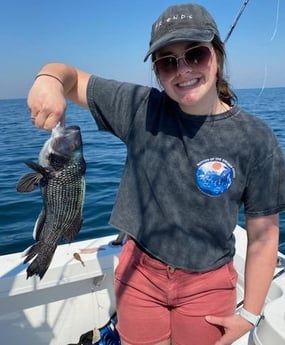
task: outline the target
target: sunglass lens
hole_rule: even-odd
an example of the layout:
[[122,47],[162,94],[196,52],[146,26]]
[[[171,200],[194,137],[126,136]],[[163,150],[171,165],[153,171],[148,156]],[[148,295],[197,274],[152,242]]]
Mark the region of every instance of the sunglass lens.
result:
[[170,73],[174,71],[176,71],[177,66],[177,62],[175,57],[170,56],[166,56],[156,61],[155,64],[156,68],[158,71],[159,72],[163,71],[165,73]]
[[172,74],[177,72],[178,62],[180,59],[184,59],[184,61],[189,67],[194,68],[203,68],[208,65],[209,61],[211,57],[211,51],[209,47],[203,46],[196,46],[198,47],[193,47],[189,49],[185,52],[183,56],[179,57],[171,56],[171,55],[160,58],[154,62],[154,65],[157,73],[160,75],[168,76]]
[[207,64],[211,55],[211,52],[209,48],[205,46],[200,46],[200,47],[189,49],[185,54],[185,59],[188,65],[194,67],[202,67]]

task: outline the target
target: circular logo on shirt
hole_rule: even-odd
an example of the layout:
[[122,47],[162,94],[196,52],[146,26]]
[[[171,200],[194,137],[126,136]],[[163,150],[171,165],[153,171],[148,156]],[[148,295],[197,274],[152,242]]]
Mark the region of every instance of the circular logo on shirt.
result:
[[197,169],[196,174],[196,178],[197,184],[200,190],[204,193],[210,196],[219,196],[226,192],[229,189],[233,182],[234,176],[234,169],[229,163],[222,159],[211,159],[205,160],[199,163]]

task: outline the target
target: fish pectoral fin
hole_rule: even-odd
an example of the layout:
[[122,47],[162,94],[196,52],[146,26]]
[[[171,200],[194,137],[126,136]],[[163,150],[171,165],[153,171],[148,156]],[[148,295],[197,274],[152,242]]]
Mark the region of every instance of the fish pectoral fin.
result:
[[34,162],[30,160],[25,160],[24,163],[29,167],[35,171],[41,173],[43,176],[45,173],[45,168],[40,165],[39,164]]
[[23,162],[29,167],[35,171],[35,172],[24,175],[19,181],[17,187],[17,191],[20,192],[30,192],[34,190],[39,184],[41,182],[43,186],[47,183],[48,179],[52,178],[54,177],[56,172],[52,169],[46,168],[30,160],[27,160]]
[[30,192],[34,190],[39,184],[42,177],[42,175],[38,173],[29,173],[25,175],[24,175],[19,181],[17,185],[17,191],[20,192]]
[[72,242],[79,232],[81,228],[83,221],[83,220],[80,213],[74,220],[71,225],[65,232],[63,235],[63,237],[68,243]]
[[44,167],[30,160],[25,160],[24,162],[25,164],[36,172],[42,175],[43,177],[48,178],[52,177],[51,175],[53,174],[54,170],[47,167]]

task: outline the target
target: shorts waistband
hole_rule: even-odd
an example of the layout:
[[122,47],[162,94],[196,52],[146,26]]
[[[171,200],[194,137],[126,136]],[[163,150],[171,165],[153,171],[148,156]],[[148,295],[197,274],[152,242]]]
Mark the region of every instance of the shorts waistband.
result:
[[157,264],[161,265],[161,269],[166,269],[169,273],[173,273],[177,270],[181,270],[182,269],[178,268],[173,265],[168,264],[157,258],[145,250],[136,240],[131,237],[129,237],[129,240],[133,241],[137,248],[146,255],[153,260],[154,260],[158,263]]

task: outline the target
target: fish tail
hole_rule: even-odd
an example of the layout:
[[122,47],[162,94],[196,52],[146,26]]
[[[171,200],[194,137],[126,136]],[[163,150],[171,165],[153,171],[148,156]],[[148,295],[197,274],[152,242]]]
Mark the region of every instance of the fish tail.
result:
[[27,269],[27,279],[33,275],[37,275],[42,279],[49,267],[55,251],[56,250],[56,246],[52,246],[46,243],[39,241],[28,249],[26,253],[25,252],[26,257],[24,261],[24,263],[28,263],[30,260],[34,258],[34,259],[31,263]]

